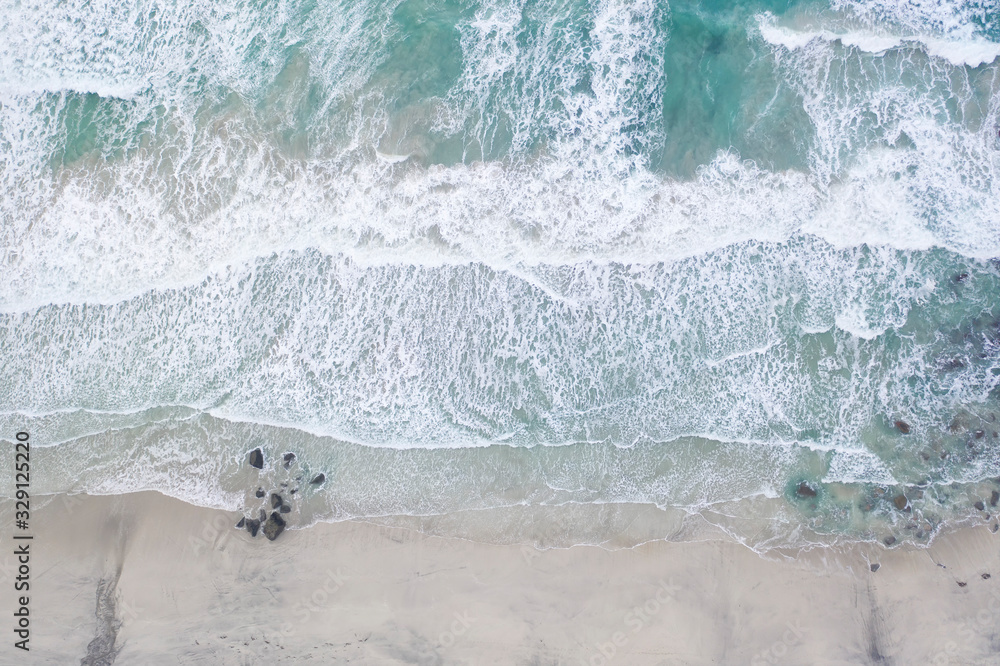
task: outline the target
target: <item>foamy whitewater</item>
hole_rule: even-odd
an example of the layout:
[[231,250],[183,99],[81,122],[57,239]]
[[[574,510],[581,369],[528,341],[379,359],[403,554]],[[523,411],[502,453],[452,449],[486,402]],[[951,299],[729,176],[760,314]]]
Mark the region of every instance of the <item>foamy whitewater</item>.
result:
[[[242,510],[257,486],[323,472],[325,484],[303,485],[292,525],[357,518],[500,542],[633,544],[650,539],[688,539],[721,529],[757,549],[885,538],[926,545],[944,525],[984,520],[1000,469],[1000,5],[984,1],[672,2],[661,0],[447,0],[35,2],[0,0],[0,433],[31,432],[33,492],[115,494],[151,489],[203,506]],[[245,462],[255,446],[266,454],[261,473]],[[280,465],[285,451],[298,455],[291,473]]]

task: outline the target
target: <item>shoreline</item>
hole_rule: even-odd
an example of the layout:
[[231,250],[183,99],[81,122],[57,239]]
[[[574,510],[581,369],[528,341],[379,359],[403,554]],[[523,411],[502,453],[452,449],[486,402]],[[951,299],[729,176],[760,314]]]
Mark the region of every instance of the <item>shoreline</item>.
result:
[[[52,496],[32,512],[30,663],[151,664],[361,663],[384,664],[623,664],[666,666],[677,664],[983,664],[994,663],[1000,629],[1000,538],[984,524],[940,535],[929,548],[886,548],[871,543],[803,551],[790,560],[766,559],[733,541],[650,542],[630,549],[609,550],[594,546],[539,550],[530,546],[485,544],[358,522],[322,523],[287,531],[273,543],[234,528],[239,513],[200,508],[150,491],[118,496]],[[24,663],[11,635],[0,650],[0,663]],[[0,576],[11,591],[16,563],[6,554]],[[3,500],[0,510],[12,532],[13,501]],[[15,610],[13,592],[4,595],[6,618]]]

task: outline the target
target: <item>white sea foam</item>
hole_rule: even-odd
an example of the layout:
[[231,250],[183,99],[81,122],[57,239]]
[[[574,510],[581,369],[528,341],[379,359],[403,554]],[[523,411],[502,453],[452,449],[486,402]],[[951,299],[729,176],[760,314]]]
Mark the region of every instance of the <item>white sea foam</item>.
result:
[[[970,256],[991,257],[1000,252],[1000,205],[987,174],[994,170],[993,157],[984,154],[985,179],[974,183],[955,148],[939,144],[936,159],[895,151],[872,151],[836,185],[825,188],[803,173],[771,174],[723,154],[693,182],[668,181],[641,171],[622,178],[614,168],[602,173],[577,172],[560,162],[544,160],[523,168],[508,168],[498,164],[424,168],[417,165],[399,170],[361,163],[346,174],[307,164],[279,167],[262,151],[235,181],[225,165],[225,151],[208,146],[204,170],[169,175],[174,188],[191,191],[192,198],[164,208],[162,181],[148,180],[149,165],[142,156],[75,175],[68,174],[58,186],[39,186],[9,199],[8,252],[15,252],[0,269],[8,286],[2,295],[4,311],[20,310],[51,301],[111,302],[157,285],[164,287],[195,283],[222,266],[249,262],[259,254],[313,246],[333,255],[345,251],[362,264],[397,263],[424,265],[477,261],[500,268],[588,260],[650,263],[675,260],[750,240],[782,241],[802,232],[812,233],[842,248],[865,243],[918,251],[938,244]],[[217,195],[201,185],[211,178],[208,169],[235,186],[235,193],[219,207]],[[913,196],[919,191],[942,192],[942,198]],[[12,209],[34,210],[32,222]],[[8,171],[12,186],[26,181]],[[198,206],[217,208],[199,214]]]
[[[446,127],[479,116],[472,126],[486,144],[498,112],[512,118],[514,160],[427,167],[418,152],[378,152],[385,111],[369,106],[377,92],[360,89],[378,62],[378,45],[357,46],[363,11],[292,26],[285,38],[266,38],[268,57],[246,60],[254,39],[275,33],[279,17],[243,19],[242,10],[195,10],[163,17],[169,45],[197,22],[209,33],[195,52],[154,44],[172,56],[162,63],[124,49],[151,36],[135,10],[119,15],[108,6],[70,6],[64,15],[104,27],[114,39],[90,37],[73,27],[83,49],[50,57],[73,81],[115,70],[105,85],[147,86],[146,66],[175,72],[197,69],[252,98],[259,95],[277,51],[307,33],[317,44],[301,66],[294,58],[287,74],[325,87],[332,106],[355,96],[343,119],[350,141],[313,156],[294,155],[254,120],[250,104],[237,100],[209,123],[196,114],[189,82],[164,79],[114,112],[122,125],[143,121],[162,128],[133,148],[107,159],[93,152],[50,171],[45,165],[70,96],[54,96],[51,110],[38,113],[36,95],[9,91],[0,114],[0,144],[13,159],[0,178],[9,196],[1,203],[7,256],[0,267],[5,284],[0,309],[11,312],[50,302],[110,302],[151,289],[197,284],[206,274],[274,252],[312,247],[367,263],[395,262],[425,265],[474,261],[503,269],[591,260],[651,263],[681,259],[750,240],[781,241],[808,232],[844,248],[866,243],[916,251],[939,245],[976,258],[1000,253],[1000,198],[997,194],[996,99],[981,83],[958,83],[954,94],[969,107],[983,99],[984,118],[942,120],[951,64],[897,63],[894,67],[915,69],[932,87],[899,88],[891,75],[860,88],[828,76],[832,62],[843,58],[827,39],[815,48],[796,47],[778,59],[784,81],[802,98],[816,134],[808,171],[770,172],[724,150],[691,181],[677,181],[652,172],[625,141],[653,142],[661,130],[642,124],[662,91],[662,17],[656,3],[598,5],[586,44],[579,26],[554,20],[525,38],[522,3],[493,3],[459,28],[467,64],[436,119]],[[45,49],[26,38],[0,51],[3,57],[41,63],[24,68],[10,60],[0,68],[0,76],[44,75]],[[30,20],[66,31],[64,16],[38,7],[9,14],[10,29]],[[784,46],[805,38],[761,19],[761,32]],[[525,155],[539,123],[551,122],[551,138]],[[859,37],[846,40],[875,50],[885,46]],[[558,102],[566,112],[546,112]]]
[[858,449],[850,449],[845,447],[835,450],[831,460],[830,467],[823,481],[827,483],[869,483],[889,485],[895,485],[899,483],[889,471],[884,463],[875,455],[869,451]]
[[797,30],[784,26],[774,24],[764,17],[759,17],[759,29],[762,36],[768,43],[781,46],[789,50],[803,49],[813,42],[839,42],[845,46],[852,47],[867,53],[882,54],[889,50],[906,46],[920,48],[930,55],[946,60],[953,65],[975,67],[993,63],[1000,55],[1000,44],[979,38],[962,40],[925,36],[906,37],[882,34],[876,32],[848,31],[839,33],[827,30]]

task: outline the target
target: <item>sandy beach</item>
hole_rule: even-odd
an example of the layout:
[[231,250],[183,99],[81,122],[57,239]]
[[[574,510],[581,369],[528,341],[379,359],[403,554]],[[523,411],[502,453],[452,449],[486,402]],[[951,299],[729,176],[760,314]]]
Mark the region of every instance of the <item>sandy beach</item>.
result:
[[[266,664],[289,663],[428,664],[627,664],[658,666],[697,664],[995,664],[1000,646],[1000,538],[985,526],[944,534],[927,550],[865,546],[823,549],[766,559],[740,545],[720,540],[682,543],[653,542],[633,549],[611,551],[596,547],[543,550],[430,537],[409,530],[349,522],[287,531],[272,543],[233,528],[237,514],[197,508],[153,492],[111,497],[55,496],[32,514],[30,597],[31,631],[28,661],[9,633],[0,655],[4,664]],[[18,566],[9,548],[3,564],[4,585],[9,592]],[[16,603],[8,592],[4,612],[9,619]]]

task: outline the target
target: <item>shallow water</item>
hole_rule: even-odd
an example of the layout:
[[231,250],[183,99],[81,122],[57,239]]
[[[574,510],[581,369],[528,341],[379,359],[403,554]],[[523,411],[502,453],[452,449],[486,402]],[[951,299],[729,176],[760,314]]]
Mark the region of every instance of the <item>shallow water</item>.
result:
[[[716,526],[757,547],[888,537],[925,544],[944,523],[985,519],[1000,470],[1000,191],[1000,15],[990,3],[854,2],[408,2],[141,3],[4,3],[0,21],[0,218],[4,252],[0,266],[0,432],[29,431],[39,452],[33,482],[37,492],[121,493],[150,488],[202,505],[243,509],[256,489],[324,472],[326,484],[301,486],[295,524],[358,517],[499,541],[631,544],[652,538],[696,538],[702,525]],[[261,473],[248,470],[244,455],[259,445],[269,462]],[[299,456],[292,470],[279,465],[286,450]]]

